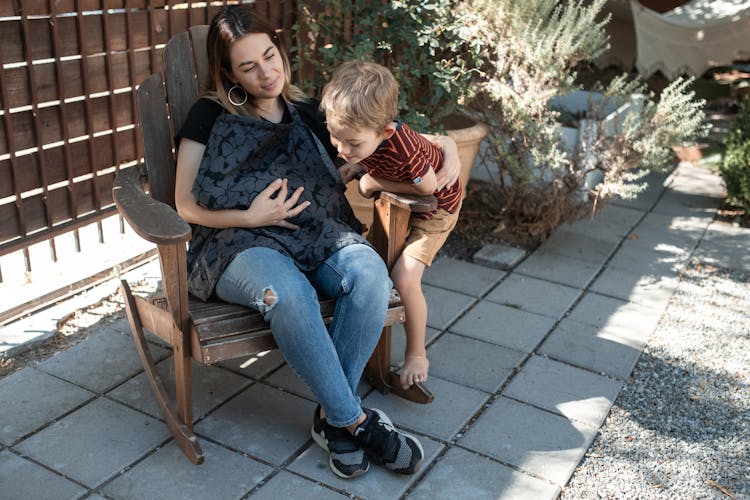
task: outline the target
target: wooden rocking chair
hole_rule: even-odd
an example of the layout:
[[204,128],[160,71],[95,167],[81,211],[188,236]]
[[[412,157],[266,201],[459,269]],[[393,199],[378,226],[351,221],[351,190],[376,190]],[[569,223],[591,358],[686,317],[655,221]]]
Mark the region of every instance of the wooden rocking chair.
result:
[[[189,295],[187,287],[186,244],[191,239],[191,228],[174,210],[176,154],[173,142],[173,132],[179,130],[192,104],[198,97],[199,82],[205,81],[207,66],[205,43],[208,26],[197,26],[172,38],[163,50],[164,74],[154,74],[144,80],[137,91],[138,104],[149,195],[143,189],[144,180],[140,168],[132,167],[118,172],[113,194],[118,211],[138,235],[157,245],[161,265],[163,296],[144,298],[133,295],[127,282],[121,280],[121,289],[131,330],[149,382],[163,416],[176,442],[193,463],[202,463],[204,456],[193,430],[191,360],[208,364],[277,348],[270,330],[259,312],[244,307],[215,300],[204,302]],[[375,203],[372,240],[390,269],[403,247],[410,210],[421,212],[435,208],[434,197],[415,198],[382,193]],[[419,385],[403,390],[390,364],[390,326],[404,321],[404,310],[396,293],[393,293],[381,339],[366,368],[366,380],[383,392],[392,392],[415,402],[428,403],[434,398],[424,386]],[[176,401],[171,401],[157,372],[144,333],[144,327],[171,346],[174,358]],[[321,298],[321,314],[328,323],[332,319],[335,300]]]

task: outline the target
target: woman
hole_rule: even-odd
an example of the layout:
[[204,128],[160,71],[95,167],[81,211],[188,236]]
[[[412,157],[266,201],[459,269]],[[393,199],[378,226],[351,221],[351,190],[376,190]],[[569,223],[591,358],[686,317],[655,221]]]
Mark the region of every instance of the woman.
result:
[[[361,228],[345,198],[343,181],[332,160],[337,155],[330,142],[317,104],[290,84],[290,65],[276,32],[247,5],[225,7],[212,21],[207,38],[209,69],[206,96],[193,106],[179,135],[175,201],[179,214],[194,227],[188,255],[190,292],[204,300],[214,295],[225,301],[246,305],[262,312],[285,359],[312,391],[319,403],[313,418],[312,437],[329,453],[329,467],[340,477],[353,478],[369,470],[369,456],[399,474],[416,473],[424,455],[417,438],[397,431],[382,410],[362,408],[355,391],[365,366],[378,341],[386,313],[391,282],[382,260],[360,234]],[[318,292],[338,300],[332,323],[327,328],[319,314]],[[455,144],[444,141],[447,154],[455,159]]]

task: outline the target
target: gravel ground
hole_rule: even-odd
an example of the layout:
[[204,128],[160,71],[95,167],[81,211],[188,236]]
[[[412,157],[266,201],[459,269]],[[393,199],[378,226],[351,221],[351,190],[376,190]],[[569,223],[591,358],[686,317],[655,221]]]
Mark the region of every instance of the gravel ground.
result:
[[750,498],[750,334],[747,317],[750,310],[750,274],[713,268],[694,261],[682,275],[680,284],[630,378],[591,447],[563,492],[561,498],[693,499],[714,498]]

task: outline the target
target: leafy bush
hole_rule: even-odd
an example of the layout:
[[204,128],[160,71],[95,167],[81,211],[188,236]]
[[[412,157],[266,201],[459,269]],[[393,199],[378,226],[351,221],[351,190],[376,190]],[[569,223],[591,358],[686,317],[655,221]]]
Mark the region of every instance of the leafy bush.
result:
[[[565,151],[560,140],[560,111],[550,107],[550,99],[581,88],[576,83],[576,68],[602,54],[608,47],[608,36],[603,28],[610,19],[599,16],[605,0],[563,2],[554,0],[474,0],[463,4],[470,46],[479,48],[480,54],[475,81],[476,96],[469,105],[490,127],[488,149],[490,158],[499,166],[501,196],[506,200],[505,215],[514,231],[526,232],[530,236],[544,238],[560,224],[578,219],[602,206],[601,202],[613,196],[634,197],[646,186],[641,180],[648,171],[674,163],[671,147],[705,132],[703,104],[689,89],[690,80],[680,79],[665,88],[658,101],[641,82],[627,75],[615,78],[605,87],[596,88],[604,97],[588,109],[580,130],[589,138],[572,151]],[[632,106],[614,124],[601,122],[610,109],[630,101]],[[602,182],[589,182],[593,177]]]
[[348,59],[362,59],[377,62],[389,68],[393,73],[401,88],[399,99],[402,119],[419,131],[434,131],[439,128],[440,120],[458,109],[472,88],[469,83],[474,65],[471,49],[466,43],[468,36],[467,28],[450,0],[394,1],[351,0],[344,2],[328,0],[317,0],[314,10],[303,6],[302,21],[297,28],[303,34],[296,49],[298,62],[312,66],[313,77],[302,83],[313,95],[318,95],[336,67]]
[[734,123],[730,132],[724,140],[725,150],[724,158],[720,166],[720,173],[726,185],[728,196],[727,201],[733,205],[741,208],[750,213],[750,98],[745,98],[741,103]]

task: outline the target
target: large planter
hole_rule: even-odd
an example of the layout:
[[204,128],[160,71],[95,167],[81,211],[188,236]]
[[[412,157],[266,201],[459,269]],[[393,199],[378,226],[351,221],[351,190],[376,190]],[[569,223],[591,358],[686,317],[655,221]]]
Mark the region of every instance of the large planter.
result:
[[[616,99],[605,101],[605,97],[600,93],[585,91],[575,91],[564,95],[553,98],[550,102],[550,106],[555,109],[579,116],[585,114],[587,110],[596,109],[606,104],[603,110],[604,116],[602,120],[584,119],[579,119],[577,128],[565,126],[561,126],[559,131],[562,149],[571,155],[583,153],[583,167],[594,166],[600,161],[589,152],[589,145],[594,143],[599,135],[610,136],[615,135],[621,132],[623,122],[632,113],[637,113],[642,107],[644,97],[640,94],[634,94],[628,98]],[[581,196],[585,197],[588,190],[592,189],[604,180],[604,173],[600,170],[593,170],[587,174],[584,184],[581,188]]]
[[[441,124],[445,127],[445,134],[452,137],[457,144],[460,167],[460,177],[464,198],[466,195],[466,186],[469,180],[471,172],[479,150],[480,143],[489,132],[489,128],[486,124],[479,122],[464,114],[457,114],[446,117]],[[367,228],[371,227],[373,214],[373,200],[365,198],[359,194],[357,180],[348,182],[346,196],[356,216]]]
[[466,115],[460,114],[448,116],[443,122],[447,135],[453,138],[457,145],[460,164],[461,165],[460,176],[463,192],[463,199],[466,195],[466,187],[479,150],[480,144],[489,131],[489,126]]

